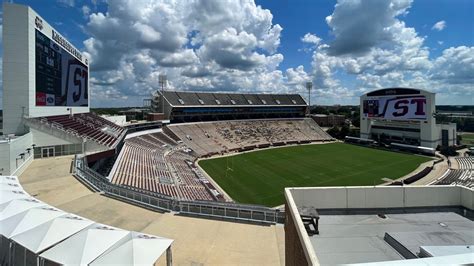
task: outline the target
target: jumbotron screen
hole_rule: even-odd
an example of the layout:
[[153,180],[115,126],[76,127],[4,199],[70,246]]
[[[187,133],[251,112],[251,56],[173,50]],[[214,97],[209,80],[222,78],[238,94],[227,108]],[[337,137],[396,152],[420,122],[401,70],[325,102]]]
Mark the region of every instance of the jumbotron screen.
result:
[[363,101],[363,116],[367,118],[377,119],[400,120],[426,120],[427,118],[426,109],[427,101],[425,96],[392,96],[388,97],[373,97]]
[[36,29],[36,106],[88,106],[88,67],[64,49],[58,44]]

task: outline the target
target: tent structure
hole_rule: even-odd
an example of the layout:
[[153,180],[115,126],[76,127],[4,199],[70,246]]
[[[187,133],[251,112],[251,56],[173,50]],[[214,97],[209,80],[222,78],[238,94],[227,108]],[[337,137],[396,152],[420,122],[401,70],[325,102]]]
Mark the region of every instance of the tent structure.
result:
[[[12,265],[13,258],[12,255],[13,254],[12,249],[13,245],[10,239],[13,236],[22,233],[31,229],[39,225],[55,218],[61,216],[65,215],[65,213],[59,210],[52,208],[48,206],[39,207],[31,208],[27,210],[2,220],[0,220],[0,244],[0,265]],[[22,265],[17,263],[14,265]],[[1,191],[2,193],[5,191]]]
[[119,241],[123,240],[131,232],[99,224],[95,224],[92,226],[85,229],[41,254],[40,257],[52,262],[63,265],[85,265],[90,263],[99,256]]
[[0,176],[0,184],[7,183],[13,183],[20,184],[20,183],[17,177],[13,176]]
[[15,235],[24,232],[33,228],[41,224],[49,221],[53,219],[66,214],[63,211],[47,206],[42,207],[32,208],[21,213],[12,216],[6,219],[0,221],[0,234],[7,238],[10,238]]
[[0,191],[10,190],[21,189],[22,189],[21,185],[16,183],[3,182],[5,183],[0,183]]
[[20,199],[15,199],[0,205],[0,221],[6,219],[10,217],[28,210],[32,208],[46,206],[46,204],[33,198],[22,198]]
[[133,232],[126,237],[126,241],[109,250],[91,263],[90,265],[154,265],[155,263],[164,252],[167,251],[167,258],[168,264],[171,264],[171,244],[174,240]]
[[11,239],[34,253],[39,253],[66,239],[94,223],[93,221],[69,214],[61,216],[33,228],[20,234],[15,235]]
[[72,214],[66,213],[34,198],[24,191],[17,178],[13,176],[0,176],[0,265],[85,265],[93,262],[97,265],[107,263],[117,265],[153,265],[163,253],[167,251],[167,264],[171,265],[171,244],[174,240],[124,230],[97,223],[92,221]]
[[4,190],[0,190],[0,204],[3,204],[8,202],[14,199],[27,198],[31,196],[22,189],[2,189]]

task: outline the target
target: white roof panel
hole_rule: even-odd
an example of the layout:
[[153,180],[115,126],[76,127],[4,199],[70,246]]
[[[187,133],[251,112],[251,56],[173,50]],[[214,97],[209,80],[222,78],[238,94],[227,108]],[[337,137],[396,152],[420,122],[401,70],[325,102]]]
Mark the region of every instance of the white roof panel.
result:
[[118,242],[125,238],[131,232],[100,224],[96,224],[83,230],[41,254],[41,257],[54,262],[65,265],[85,265],[90,263],[99,256]]
[[15,199],[26,198],[30,197],[29,194],[24,191],[23,190],[21,187],[20,189],[6,190],[1,190],[0,193],[0,204],[2,204],[10,201]]
[[102,255],[89,265],[148,265],[152,266],[158,259],[170,246],[173,240],[144,234],[135,232],[133,232],[127,237],[127,241],[113,248]]
[[8,218],[15,215],[28,210],[32,208],[46,206],[46,204],[42,202],[31,197],[29,198],[15,199],[5,203],[0,206],[0,221]]
[[12,237],[13,240],[36,254],[64,240],[91,225],[95,223],[93,221],[73,215],[67,215],[58,217],[48,222],[42,224],[22,233]]
[[7,183],[15,183],[20,184],[20,183],[17,177],[13,176],[0,176],[0,184]]
[[49,207],[35,207],[10,217],[6,219],[0,221],[0,234],[8,238],[26,231],[31,229],[41,224],[49,221],[60,216],[65,215],[63,211]]

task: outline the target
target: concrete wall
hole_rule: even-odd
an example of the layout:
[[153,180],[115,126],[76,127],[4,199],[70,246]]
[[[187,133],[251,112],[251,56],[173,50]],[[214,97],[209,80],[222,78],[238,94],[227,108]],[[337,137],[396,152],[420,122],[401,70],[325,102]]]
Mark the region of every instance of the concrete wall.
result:
[[[57,129],[51,128],[47,128],[51,131],[50,134],[31,128],[31,132],[33,135],[33,143],[38,147],[40,147],[58,145],[73,144],[82,143],[82,139],[80,139],[76,137],[71,137],[70,136],[69,141],[64,138],[60,138],[53,135],[55,132],[53,131],[60,131]],[[67,133],[60,132],[64,134],[62,135],[67,135]]]
[[[26,150],[28,148],[32,148],[32,134],[28,133],[20,137],[18,137],[9,141],[0,141],[0,173],[3,175],[10,175],[13,173],[33,156],[33,150],[30,151],[30,155]],[[25,154],[23,159],[20,159],[19,154]]]
[[312,245],[299,214],[297,208],[297,204],[294,199],[291,189],[285,189],[285,200],[286,198],[285,208],[285,265],[319,265],[319,262],[313,248],[311,248]]
[[379,187],[333,187],[311,188],[289,188],[294,201],[297,206],[312,206],[321,209],[372,208],[393,208],[416,207],[455,206],[463,206],[473,210],[473,189],[456,186],[406,186],[402,187],[388,186],[381,186]]
[[24,6],[7,4],[4,1],[3,6],[3,106],[3,131],[5,135],[10,134],[15,134],[19,135],[24,134],[28,129],[21,124],[22,115],[28,113],[29,103],[29,88],[34,79],[30,74],[30,62],[34,57],[34,51],[34,47],[30,47],[28,27],[29,19],[28,12],[28,8]]
[[[35,58],[35,29],[36,31],[35,21],[38,16],[42,21],[43,28],[40,31],[51,39],[53,29],[46,21],[28,6],[7,3],[3,2],[3,90],[4,134],[12,134],[21,135],[28,132],[28,128],[22,123],[22,116],[35,117],[48,116],[66,114],[70,113],[69,108],[72,108],[72,113],[80,113],[89,112],[89,107],[44,106],[36,106],[36,81]],[[82,62],[85,63],[85,57],[83,56]]]
[[[299,219],[290,212],[286,212],[285,224],[284,229],[285,227],[285,265],[288,266],[308,265],[312,264],[307,260],[302,244],[302,241],[301,241],[297,231],[297,226],[294,220]],[[286,204],[284,209],[288,209],[288,205]]]

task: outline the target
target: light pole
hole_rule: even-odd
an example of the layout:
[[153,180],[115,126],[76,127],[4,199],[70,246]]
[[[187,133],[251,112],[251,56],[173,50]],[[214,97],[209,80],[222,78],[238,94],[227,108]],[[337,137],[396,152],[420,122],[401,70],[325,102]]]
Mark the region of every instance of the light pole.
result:
[[160,83],[162,97],[161,98],[161,108],[163,115],[164,113],[164,92],[167,80],[167,76],[163,74],[160,74],[159,77],[159,85]]
[[313,85],[311,81],[307,82],[306,83],[306,88],[308,91],[308,102],[309,106],[308,110],[308,114],[310,114],[311,106],[311,93],[312,85]]

